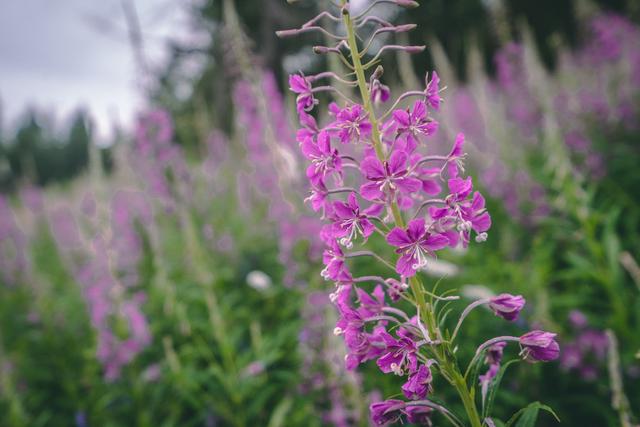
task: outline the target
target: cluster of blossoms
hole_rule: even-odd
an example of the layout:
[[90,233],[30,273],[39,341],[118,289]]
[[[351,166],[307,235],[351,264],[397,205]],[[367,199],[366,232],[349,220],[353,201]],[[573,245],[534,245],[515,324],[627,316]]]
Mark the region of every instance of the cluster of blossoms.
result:
[[81,205],[83,221],[86,225],[87,234],[82,232],[72,211],[67,208],[58,208],[50,211],[50,226],[58,247],[75,279],[81,285],[92,325],[97,335],[97,358],[103,366],[105,379],[111,381],[119,378],[123,367],[132,362],[138,354],[151,344],[151,332],[142,308],[146,299],[145,293],[136,289],[138,283],[137,270],[142,251],[138,224],[148,224],[151,219],[151,209],[143,193],[127,190],[120,190],[112,197],[110,226],[101,231],[99,214],[96,201],[91,194],[86,195]]
[[[527,42],[508,42],[495,55],[496,78],[489,79],[476,72],[470,76],[471,81],[464,86],[447,81],[452,93],[442,115],[441,125],[448,132],[461,129],[481,154],[472,161],[483,164],[479,178],[488,195],[501,201],[511,218],[525,226],[535,226],[548,217],[554,202],[552,195],[536,175],[530,173],[530,162],[538,159],[542,142],[548,138],[547,132],[551,121],[564,143],[562,150],[570,159],[571,172],[581,175],[590,181],[598,181],[606,175],[611,156],[617,150],[602,150],[595,146],[597,139],[614,140],[609,136],[620,130],[637,130],[638,92],[640,77],[640,55],[637,48],[640,38],[640,29],[626,18],[606,12],[589,19],[583,29],[583,45],[575,51],[560,50],[556,78],[546,74],[537,58],[534,45]],[[499,129],[490,125],[497,122],[504,123]],[[544,116],[543,111],[553,112]]]
[[132,168],[146,187],[147,193],[160,201],[166,211],[171,212],[175,210],[178,196],[184,198],[190,196],[189,192],[191,187],[189,183],[191,179],[182,150],[178,145],[173,143],[174,129],[170,114],[164,110],[159,109],[145,112],[137,118],[135,133],[135,149],[131,151],[130,163]]
[[[523,297],[506,294],[472,303],[462,314],[451,337],[442,331],[437,318],[434,301],[458,299],[434,295],[423,287],[418,273],[443,249],[469,245],[473,237],[476,242],[485,242],[491,221],[483,196],[473,189],[472,178],[464,176],[464,134],[458,135],[447,155],[425,154],[425,145],[439,128],[433,114],[441,105],[439,77],[435,72],[427,76],[424,89],[404,93],[384,113],[377,110],[391,96],[380,80],[384,71],[379,65],[366,80],[365,72],[377,65],[381,53],[387,50],[421,51],[425,47],[386,45],[367,63],[362,63],[370,45],[359,50],[356,31],[374,26],[370,41],[381,33],[398,33],[413,29],[413,25],[394,25],[374,16],[351,14],[349,2],[343,1],[339,10],[340,18],[326,11],[297,30],[282,31],[279,35],[286,36],[319,29],[338,40],[334,47],[315,47],[316,53],[337,54],[357,78],[350,81],[331,72],[308,76],[297,74],[290,76],[290,89],[295,93],[300,126],[296,139],[309,163],[306,174],[312,189],[308,201],[326,222],[319,236],[326,246],[322,276],[337,285],[331,297],[340,315],[334,333],[343,336],[347,348],[346,367],[352,370],[365,361],[374,360],[382,372],[406,378],[401,392],[407,400],[388,400],[370,405],[374,424],[383,425],[406,417],[409,422],[428,423],[433,411],[439,411],[450,419],[455,418],[451,411],[429,400],[434,369],[439,372],[457,389],[472,424],[478,427],[482,424],[466,381],[452,357],[452,343],[464,318],[475,306],[486,305],[504,319],[514,320],[524,305]],[[497,337],[481,345],[472,364],[489,348],[490,366],[498,366],[503,342],[518,341],[524,360],[547,361],[558,357],[559,349],[553,333],[533,331],[519,337]],[[350,259],[371,256],[389,269],[389,276],[355,276],[351,270]],[[322,126],[313,114],[320,92],[334,92],[347,101],[343,104],[330,103],[328,124]],[[357,102],[331,85],[317,85],[318,81],[327,79],[360,89],[361,101]],[[381,240],[396,254],[395,262],[367,247],[369,240]],[[334,35],[317,24],[323,19],[343,24],[347,36]],[[371,3],[370,11],[378,4],[391,3],[405,7],[416,7],[417,2],[402,0],[382,0]],[[411,303],[412,312],[392,305],[402,299]],[[362,288],[367,284],[376,284],[371,294]],[[407,108],[400,108],[409,98],[416,98]],[[488,372],[482,381],[495,374]]]
[[574,338],[566,342],[560,361],[561,368],[566,371],[577,371],[583,379],[592,381],[598,378],[598,371],[605,362],[609,345],[609,339],[606,332],[589,327],[586,316],[581,312],[577,310],[573,310],[569,315],[569,322],[576,334]]

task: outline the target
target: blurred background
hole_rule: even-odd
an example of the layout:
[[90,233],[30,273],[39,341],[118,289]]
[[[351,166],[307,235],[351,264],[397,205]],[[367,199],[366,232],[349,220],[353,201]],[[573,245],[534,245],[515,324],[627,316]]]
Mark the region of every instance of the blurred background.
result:
[[[297,27],[327,7],[324,1],[246,0],[108,0],[103,2],[27,0],[0,3],[0,426],[367,426],[369,404],[397,391],[396,379],[380,376],[373,365],[354,372],[344,370],[344,344],[332,334],[336,316],[327,296],[333,287],[321,279],[320,223],[305,203],[304,161],[295,142],[295,101],[287,89],[288,73],[340,70],[341,64],[313,54],[311,46],[325,42],[315,34],[280,41],[274,31]],[[456,133],[463,130],[469,142],[468,170],[488,199],[493,224],[489,241],[467,251],[450,251],[434,262],[427,274],[469,299],[500,292],[523,293],[529,304],[520,322],[506,326],[485,313],[474,313],[464,338],[471,343],[461,358],[490,336],[520,333],[534,326],[558,332],[562,351],[559,362],[511,368],[495,407],[505,417],[534,399],[553,407],[566,426],[637,426],[640,422],[640,125],[640,2],[636,0],[423,0],[410,14],[381,6],[378,13],[391,21],[419,25],[403,42],[428,45],[422,55],[386,54],[384,83],[396,94],[422,86],[426,71],[437,70],[446,88],[434,147],[449,147]],[[370,0],[351,0],[353,9],[365,9]],[[556,424],[549,416],[538,421],[541,426]]]

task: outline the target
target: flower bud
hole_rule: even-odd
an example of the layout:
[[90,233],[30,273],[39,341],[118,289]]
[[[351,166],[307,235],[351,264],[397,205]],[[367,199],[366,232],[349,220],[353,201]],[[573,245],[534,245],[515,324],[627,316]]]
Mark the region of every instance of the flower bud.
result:
[[313,48],[313,52],[316,54],[326,54],[330,52],[330,48],[329,48],[325,46],[314,46]]
[[520,344],[523,348],[522,354],[525,360],[532,362],[539,361],[549,361],[557,359],[559,357],[560,351],[559,346],[555,339],[557,334],[538,330],[535,330],[522,335],[519,339]]
[[526,301],[522,296],[516,296],[505,293],[491,298],[489,302],[489,307],[496,315],[504,318],[505,320],[512,321],[516,320]]
[[299,32],[299,30],[297,29],[292,29],[288,30],[284,30],[276,31],[276,36],[282,38],[289,37],[297,35]]
[[405,25],[401,25],[395,26],[393,31],[396,33],[406,32],[411,31],[416,28],[417,28],[417,25],[415,24],[403,24]]
[[411,54],[423,52],[426,48],[425,44],[420,46],[407,46],[402,49],[404,51]]
[[410,8],[415,8],[419,7],[419,3],[415,1],[411,0],[396,0],[396,4],[401,7]]

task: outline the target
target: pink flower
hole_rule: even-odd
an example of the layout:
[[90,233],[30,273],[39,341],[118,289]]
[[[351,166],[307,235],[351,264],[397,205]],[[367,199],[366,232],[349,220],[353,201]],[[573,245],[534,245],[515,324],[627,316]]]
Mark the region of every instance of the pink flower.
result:
[[414,373],[417,369],[417,358],[416,354],[418,349],[412,337],[401,328],[398,332],[399,339],[396,339],[385,331],[380,331],[379,335],[384,343],[385,349],[381,357],[377,360],[377,364],[383,373],[388,373],[392,372],[398,375],[404,375],[404,372]]
[[405,396],[409,399],[415,400],[424,399],[431,390],[432,375],[428,365],[421,365],[416,372],[410,375],[407,382],[402,386],[402,390]]
[[459,171],[465,172],[464,171],[463,161],[465,156],[463,149],[465,138],[464,133],[459,133],[456,137],[453,148],[447,157],[447,165],[449,173],[449,178],[457,178],[459,175]]
[[519,338],[520,344],[523,349],[522,353],[525,360],[533,362],[538,361],[549,361],[557,359],[559,357],[560,351],[559,346],[555,339],[557,334],[538,330],[534,330],[523,335]]
[[512,321],[516,320],[525,303],[525,299],[521,295],[516,296],[506,293],[491,298],[489,302],[489,308],[498,316],[502,317],[507,320]]
[[364,159],[361,164],[361,171],[367,180],[370,181],[361,186],[360,191],[363,198],[371,201],[392,198],[397,194],[403,196],[407,196],[420,190],[422,186],[422,182],[418,179],[410,176],[407,165],[408,155],[402,151],[394,151],[390,156],[389,160],[382,162],[372,155]]
[[[439,94],[439,87],[440,79],[436,71],[432,71],[431,80],[426,83],[426,88],[425,93],[427,100],[427,102],[434,110],[438,111],[442,100]],[[428,74],[425,78],[425,82],[428,78]]]
[[354,141],[359,141],[363,138],[368,138],[370,135],[372,130],[372,126],[368,118],[368,114],[364,108],[358,104],[342,109],[340,109],[336,112],[336,120],[334,124],[339,130],[338,134],[340,141],[344,144]]
[[388,424],[399,422],[402,415],[402,409],[406,406],[403,401],[395,399],[390,399],[382,402],[377,402],[370,405],[370,411],[372,420],[374,424],[379,426],[390,425]]
[[379,211],[379,207],[375,205],[365,211],[361,212],[355,193],[353,191],[348,197],[347,202],[337,201],[333,204],[334,225],[333,229],[335,238],[340,238],[340,243],[348,247],[352,246],[352,241],[360,234],[365,240],[374,232],[375,227],[368,218],[370,213]]
[[381,315],[385,306],[385,294],[381,285],[377,285],[371,296],[361,289],[355,289],[360,303],[360,307],[358,310],[362,316],[366,318]]
[[336,179],[339,183],[342,179],[342,162],[337,149],[332,149],[329,134],[323,131],[318,134],[317,144],[310,138],[306,138],[301,144],[301,148],[303,153],[311,162],[306,172],[307,176],[312,183],[316,185],[319,181],[323,181],[328,174],[335,174]]
[[311,111],[318,102],[314,97],[311,86],[307,79],[302,74],[298,75],[294,74],[289,76],[289,82],[290,90],[298,94],[296,101],[297,105],[297,109],[298,113]]
[[393,119],[397,125],[397,129],[398,137],[405,142],[405,149],[409,152],[413,152],[416,148],[419,142],[420,135],[427,136],[433,135],[438,130],[438,123],[428,117],[426,105],[424,101],[419,100],[415,102],[412,110],[396,110],[393,114]]
[[427,264],[427,259],[428,255],[432,255],[434,251],[439,250],[445,247],[449,244],[449,240],[445,236],[438,234],[432,234],[427,230],[424,218],[420,218],[411,221],[406,230],[399,228],[394,228],[387,236],[387,242],[392,245],[397,247],[396,253],[401,254],[396,265],[396,271],[401,275],[407,277],[414,276],[417,270],[423,267]]
[[384,85],[377,79],[372,82],[370,90],[371,92],[371,99],[374,104],[380,104],[384,103],[388,101],[390,97],[390,90],[388,86]]
[[341,277],[350,274],[344,260],[344,254],[341,248],[334,239],[328,249],[327,247],[323,254],[323,262],[325,266],[321,274],[326,279],[337,280]]

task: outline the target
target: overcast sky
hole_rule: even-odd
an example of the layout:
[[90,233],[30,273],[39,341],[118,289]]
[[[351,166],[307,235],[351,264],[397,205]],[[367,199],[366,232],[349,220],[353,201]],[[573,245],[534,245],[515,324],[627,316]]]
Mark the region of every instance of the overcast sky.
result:
[[[143,101],[136,86],[136,68],[128,40],[121,0],[0,0],[0,98],[3,128],[10,128],[29,105],[43,107],[58,118],[64,118],[80,105],[89,109],[103,141],[110,134],[114,121],[127,126]],[[135,0],[144,35],[145,53],[152,65],[164,62],[165,45],[169,37],[177,39],[189,28],[184,8],[187,0]]]

